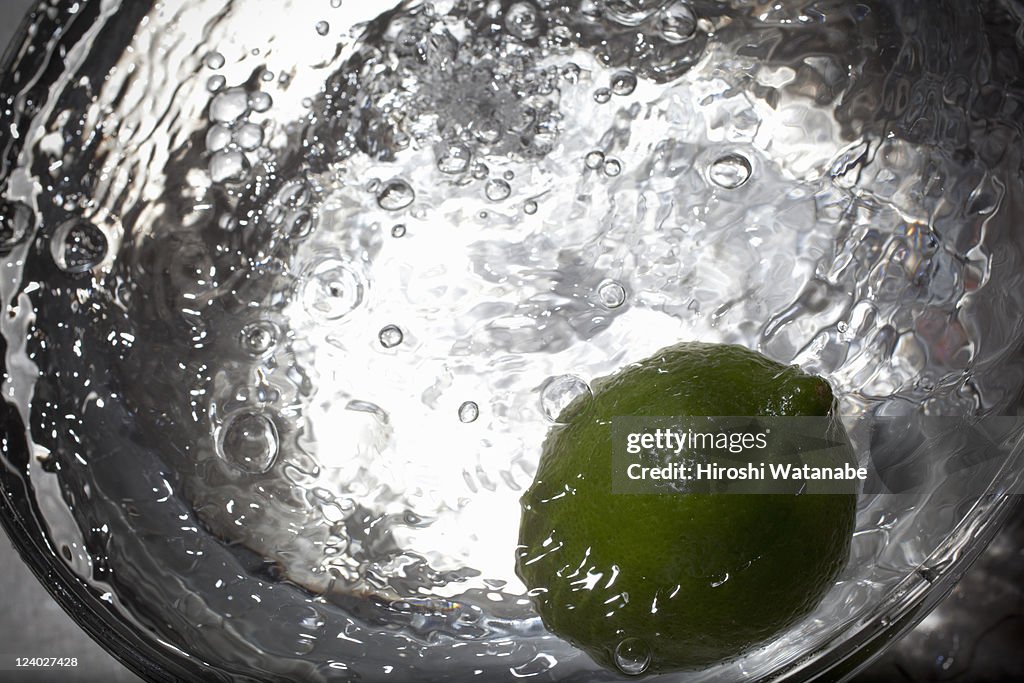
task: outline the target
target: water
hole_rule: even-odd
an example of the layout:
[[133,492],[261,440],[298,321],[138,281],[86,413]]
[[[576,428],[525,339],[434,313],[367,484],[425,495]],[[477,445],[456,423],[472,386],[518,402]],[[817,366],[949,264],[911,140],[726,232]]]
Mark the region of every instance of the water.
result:
[[[735,342],[828,376],[841,393],[844,413],[992,413],[1012,405],[1022,384],[1021,252],[1013,213],[1021,211],[1022,72],[1011,2],[829,5],[635,1],[411,3],[384,15],[375,3],[167,1],[159,4],[106,1],[40,15],[38,45],[4,81],[3,150],[0,241],[4,278],[5,395],[27,429],[32,455],[25,463],[53,547],[68,549],[62,561],[159,642],[250,676],[336,680],[462,680],[478,667],[492,680],[617,679],[545,631],[513,570],[520,495],[532,479],[542,440],[559,408],[597,379],[680,339]],[[851,567],[817,614],[763,651],[692,679],[756,677],[791,660],[842,625],[831,610],[860,614],[918,565],[957,523],[955,490],[925,500],[864,499]],[[627,647],[623,672],[644,659]]]

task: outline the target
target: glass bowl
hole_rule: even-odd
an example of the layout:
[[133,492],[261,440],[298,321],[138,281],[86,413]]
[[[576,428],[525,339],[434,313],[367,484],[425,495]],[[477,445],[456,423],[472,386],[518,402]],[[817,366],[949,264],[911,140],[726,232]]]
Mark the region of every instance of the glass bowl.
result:
[[1022,470],[1016,409],[1024,381],[1020,241],[1014,233],[1021,200],[1022,12],[1014,1],[929,7],[895,1],[823,4],[624,0],[401,3],[388,10],[353,2],[40,2],[4,61],[0,209],[4,355],[3,524],[29,567],[85,631],[148,680],[621,680],[545,628],[514,569],[520,494],[531,482],[543,440],[567,401],[586,396],[592,382],[681,339],[737,343],[826,377],[871,477],[860,497],[850,562],[818,608],[767,645],[707,670],[664,674],[666,681],[839,679],[850,676],[932,610],[992,538],[1019,494]]

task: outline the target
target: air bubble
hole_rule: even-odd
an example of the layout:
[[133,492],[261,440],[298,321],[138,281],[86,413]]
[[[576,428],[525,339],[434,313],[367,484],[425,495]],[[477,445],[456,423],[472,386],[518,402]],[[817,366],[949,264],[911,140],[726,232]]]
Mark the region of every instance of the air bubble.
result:
[[617,668],[624,674],[634,676],[644,673],[650,664],[651,652],[646,642],[639,638],[632,637],[622,640],[617,646],[614,653],[614,661]]
[[248,103],[252,111],[260,113],[265,112],[272,106],[273,101],[271,96],[267,93],[260,91],[256,91],[248,94]]
[[219,52],[214,51],[207,54],[204,60],[205,65],[209,68],[214,70],[219,69],[225,65],[225,57]]
[[490,179],[486,184],[485,189],[485,193],[488,199],[495,202],[501,201],[508,198],[511,193],[511,187],[507,182],[501,179]]
[[550,421],[557,424],[561,415],[570,404],[575,403],[589,402],[593,396],[592,391],[588,383],[580,377],[573,375],[564,375],[551,378],[545,382],[540,391],[540,401],[542,413]]
[[392,227],[391,232],[392,237],[396,238],[400,238],[406,235],[407,229],[404,224],[397,224]]
[[364,296],[364,288],[362,280],[349,264],[336,259],[326,259],[318,264],[309,275],[302,291],[303,304],[310,315],[323,321],[335,321],[345,316],[361,304]]
[[25,203],[0,200],[0,255],[5,255],[24,240],[28,234],[33,215],[32,211]]
[[391,349],[401,344],[404,339],[404,335],[401,329],[395,325],[388,325],[380,330],[378,337],[380,343],[384,348]]
[[512,35],[522,40],[531,40],[539,36],[541,32],[540,18],[537,9],[528,2],[517,2],[509,8],[505,16],[505,27]]
[[611,92],[619,96],[626,96],[632,94],[635,90],[638,84],[637,76],[629,71],[620,71],[613,75],[611,81]]
[[412,204],[415,199],[415,193],[411,186],[405,181],[400,179],[394,179],[384,184],[377,197],[378,206],[388,211],[396,211],[407,207]]
[[604,174],[609,177],[616,177],[622,172],[622,165],[619,160],[612,158],[606,160],[602,169]]
[[688,2],[678,0],[660,11],[656,20],[656,29],[662,38],[671,43],[681,43],[691,39],[695,34],[697,26],[697,19],[692,8]]
[[595,150],[587,154],[584,160],[586,168],[593,170],[597,170],[603,166],[605,160],[605,156],[603,152]]
[[438,154],[437,159],[437,167],[442,173],[449,174],[460,174],[466,171],[469,167],[471,156],[471,151],[466,145],[459,143],[445,144]]
[[220,432],[218,443],[219,454],[224,460],[243,471],[255,474],[267,472],[272,466],[279,452],[279,439],[277,429],[273,421],[262,412],[254,410],[242,410],[228,416]]
[[238,128],[234,133],[233,138],[235,143],[243,150],[254,150],[262,144],[264,135],[262,127],[254,123],[247,122]]
[[211,157],[208,166],[208,170],[212,181],[216,183],[225,183],[236,182],[244,178],[250,169],[250,165],[244,154],[237,150],[222,150]]
[[214,93],[218,92],[224,88],[226,84],[226,79],[223,75],[217,74],[208,78],[206,87],[209,92]]
[[330,31],[330,24],[326,21],[318,21],[315,25],[315,29],[317,33],[321,36],[326,36]]
[[725,189],[735,189],[746,183],[752,172],[750,162],[744,156],[737,154],[727,154],[714,161],[709,170],[709,177],[712,182]]
[[460,405],[458,412],[459,420],[464,423],[471,423],[478,419],[479,415],[479,408],[478,404],[472,401],[466,401]]
[[212,121],[227,123],[234,122],[248,114],[250,106],[248,93],[241,87],[233,87],[222,91],[215,96],[211,102],[209,109],[209,116]]
[[612,93],[609,88],[602,87],[597,89],[594,93],[593,97],[595,102],[601,104],[607,103],[611,99]]
[[613,280],[609,280],[602,283],[598,289],[598,295],[602,305],[610,309],[618,308],[624,304],[626,297],[625,288],[619,283]]
[[240,332],[239,339],[240,345],[244,352],[255,358],[265,357],[276,345],[279,337],[278,327],[272,321],[260,320],[245,325]]
[[472,131],[477,140],[485,144],[493,144],[499,141],[504,134],[505,130],[501,123],[493,118],[485,118],[472,122]]
[[539,207],[536,201],[532,200],[528,200],[528,201],[524,203],[523,210],[528,215],[533,215],[537,213]]
[[62,270],[69,273],[85,273],[100,263],[106,255],[108,247],[108,241],[102,230],[90,222],[78,218],[67,221],[58,228],[51,240],[51,254],[57,266]]

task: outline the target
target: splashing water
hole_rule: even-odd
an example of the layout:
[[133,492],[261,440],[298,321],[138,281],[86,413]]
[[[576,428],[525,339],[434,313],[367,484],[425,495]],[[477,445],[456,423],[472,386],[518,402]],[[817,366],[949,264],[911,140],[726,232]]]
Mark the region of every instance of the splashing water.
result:
[[[1021,250],[1012,213],[1021,211],[1022,71],[1012,15],[997,2],[929,7],[878,0],[842,6],[620,0],[404,3],[385,13],[377,3],[110,1],[37,15],[38,55],[67,61],[60,70],[23,51],[4,82],[3,153],[0,233],[7,398],[33,457],[23,459],[54,547],[70,549],[61,561],[165,647],[250,677],[313,680],[458,680],[479,667],[490,681],[516,678],[613,680],[572,647],[547,634],[513,570],[520,495],[532,478],[544,436],[566,401],[589,391],[589,382],[682,339],[740,343],[826,376],[839,388],[845,413],[987,413],[1007,408],[1022,387]],[[717,680],[760,675],[826,639],[829,609],[852,615],[913,570],[955,522],[926,521],[928,506],[866,499],[850,569],[817,614],[763,651],[691,678]],[[620,671],[643,673],[643,645],[623,643]],[[884,534],[870,522],[888,505]]]

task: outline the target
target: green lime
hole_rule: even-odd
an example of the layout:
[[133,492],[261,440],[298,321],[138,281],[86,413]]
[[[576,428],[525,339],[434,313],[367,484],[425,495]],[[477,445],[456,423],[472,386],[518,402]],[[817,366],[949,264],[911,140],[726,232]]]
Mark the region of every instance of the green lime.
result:
[[592,397],[569,404],[547,437],[534,483],[523,496],[517,571],[533,595],[539,613],[549,630],[588,652],[597,662],[630,674],[701,668],[737,657],[772,638],[810,612],[819,603],[847,561],[855,516],[856,494],[827,495],[739,494],[613,495],[611,421],[614,416],[828,416],[834,399],[827,382],[738,346],[684,342],[594,383]]

